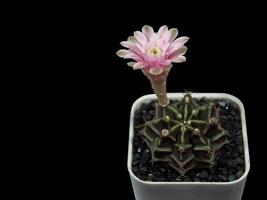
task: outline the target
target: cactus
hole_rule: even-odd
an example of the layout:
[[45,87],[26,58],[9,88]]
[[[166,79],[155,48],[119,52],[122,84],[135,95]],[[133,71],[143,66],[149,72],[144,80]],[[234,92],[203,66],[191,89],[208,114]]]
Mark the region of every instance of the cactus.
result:
[[221,127],[219,117],[219,107],[217,106],[211,101],[201,106],[193,99],[190,93],[186,93],[182,100],[176,104],[169,104],[164,107],[157,105],[156,108],[156,114],[153,120],[147,122],[142,132],[142,137],[148,146],[151,152],[153,162],[163,162],[175,169],[182,175],[183,175],[190,170],[196,168],[210,168],[214,165],[216,156],[221,147],[227,143],[228,143],[228,132]]

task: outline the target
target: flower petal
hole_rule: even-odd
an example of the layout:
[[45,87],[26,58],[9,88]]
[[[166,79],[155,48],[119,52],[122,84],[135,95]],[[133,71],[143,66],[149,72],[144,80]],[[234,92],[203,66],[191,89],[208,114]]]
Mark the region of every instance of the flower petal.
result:
[[170,37],[169,42],[172,42],[178,35],[178,29],[177,28],[173,28],[169,30],[170,34]]
[[137,63],[135,62],[129,62],[126,64],[130,67],[132,67]]
[[160,39],[168,30],[168,27],[165,25],[163,26],[161,26],[157,33]]
[[124,58],[125,56],[130,54],[132,53],[128,50],[122,49],[116,52],[116,54],[120,57]]
[[147,38],[149,41],[152,36],[153,36],[154,32],[153,28],[151,26],[145,25],[144,27],[143,25],[142,31]]
[[147,47],[148,49],[153,48],[158,45],[158,43],[159,39],[158,41],[156,37],[158,37],[157,36],[154,38],[148,42]]
[[189,39],[189,37],[183,36],[185,37],[180,37],[173,41],[170,46],[169,45],[168,52],[166,53],[170,54],[172,53],[183,46],[185,42],[186,43]]
[[162,36],[162,38],[161,38],[163,42],[164,44],[165,42],[165,44],[169,42],[170,38],[171,35],[169,31],[166,31]]
[[139,69],[141,69],[145,67],[144,63],[140,62],[138,62],[134,64],[133,67],[134,70]]
[[132,59],[136,61],[139,61],[140,59],[140,57],[134,53],[131,53],[126,55],[122,58],[127,59]]
[[138,43],[134,43],[129,41],[124,41],[120,43],[123,47],[129,48],[131,51],[137,54],[143,54],[145,53],[145,49]]
[[177,50],[177,53],[181,55],[181,56],[185,54],[188,48],[184,46],[182,47],[181,48]]
[[181,63],[186,61],[186,57],[184,56],[177,56],[179,57],[175,57],[171,59],[172,62],[177,63]]
[[167,59],[163,59],[165,60],[160,61],[160,65],[165,66],[169,66],[171,64],[171,60]]
[[191,38],[184,36],[182,37],[180,37],[173,41],[173,44],[178,44],[176,43],[184,44]]
[[135,39],[144,47],[146,46],[147,42],[147,40],[145,36],[142,32],[138,31],[135,31],[134,34]]
[[156,67],[158,68],[151,68],[149,69],[149,73],[153,75],[158,75],[162,73],[163,71],[163,69],[161,68]]
[[136,43],[133,48],[133,50],[134,50],[141,53],[141,54],[145,54],[145,49],[138,43]]
[[187,49],[187,47],[183,46],[182,47],[172,53],[167,57],[170,59],[171,59],[178,56],[182,56],[186,53]]
[[141,60],[141,58],[134,52],[129,50],[123,49],[120,50],[115,53],[120,57],[124,58],[125,59],[133,59],[137,61]]
[[137,41],[135,37],[133,36],[129,36],[127,40],[127,41],[135,43],[137,43]]
[[168,48],[166,53],[170,55],[171,54],[175,51],[183,47],[185,47],[183,44],[179,43],[171,45],[168,47]]
[[128,48],[132,48],[134,45],[135,44],[129,41],[122,41],[120,44],[124,47]]

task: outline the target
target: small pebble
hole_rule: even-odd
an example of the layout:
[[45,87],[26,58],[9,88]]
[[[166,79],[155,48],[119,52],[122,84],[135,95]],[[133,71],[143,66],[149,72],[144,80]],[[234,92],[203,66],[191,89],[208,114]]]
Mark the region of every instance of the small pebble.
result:
[[188,177],[187,176],[184,180],[184,182],[191,182],[192,180]]
[[215,182],[221,182],[221,181],[218,176],[215,176],[214,179]]
[[149,113],[151,116],[155,116],[155,111],[154,110],[150,110]]
[[139,168],[134,166],[132,169],[133,173],[137,173],[139,169],[137,169]]
[[237,164],[240,165],[244,165],[244,159],[240,158],[237,159]]
[[194,177],[194,182],[200,182],[200,179],[198,177]]
[[235,166],[233,160],[229,160],[227,163],[228,166],[230,167],[234,167]]
[[177,182],[181,182],[182,180],[182,178],[180,176],[176,178],[176,180]]
[[230,182],[236,180],[236,177],[234,175],[230,175],[228,178],[228,179]]
[[242,131],[240,130],[234,133],[236,134],[233,135],[241,135],[242,133]]
[[227,177],[223,175],[218,175],[218,177],[221,181],[226,182],[227,181]]
[[229,176],[230,175],[234,175],[233,174],[237,173],[238,169],[237,171],[237,168],[230,168],[228,171]]
[[152,180],[156,182],[164,182],[165,178],[163,177],[156,177],[154,175]]
[[235,152],[231,154],[230,157],[231,158],[238,158],[238,154],[239,153]]
[[238,148],[238,152],[239,154],[243,154],[244,152],[244,147],[243,146],[239,146]]
[[144,116],[144,120],[146,121],[148,121],[152,120],[152,116],[148,114],[147,114],[145,115]]
[[221,101],[219,103],[220,106],[225,107],[226,103],[227,102]]
[[238,130],[239,129],[241,129],[241,124],[239,123],[235,123],[234,126],[234,128]]
[[166,170],[165,169],[161,167],[160,170],[161,172],[165,173]]
[[239,170],[236,175],[238,177],[236,178],[240,178],[243,174],[243,171],[241,171]]
[[199,177],[203,179],[204,179],[208,177],[208,175],[207,171],[204,171],[200,173]]
[[134,160],[132,163],[133,166],[135,166],[140,163],[140,160]]
[[139,169],[140,173],[144,174],[148,171],[146,167],[145,166],[141,166]]

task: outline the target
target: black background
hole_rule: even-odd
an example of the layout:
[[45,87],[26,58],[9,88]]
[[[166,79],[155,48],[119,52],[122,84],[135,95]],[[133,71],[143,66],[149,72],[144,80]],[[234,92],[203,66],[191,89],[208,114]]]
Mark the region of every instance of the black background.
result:
[[[251,161],[251,169],[244,194],[243,200],[247,200],[256,194],[261,195],[259,180],[264,179],[265,153],[264,145],[266,106],[264,95],[265,69],[265,24],[263,7],[255,2],[225,3],[185,3],[180,1],[160,2],[151,1],[145,2],[114,2],[110,5],[104,2],[97,6],[79,5],[77,9],[68,4],[68,9],[60,8],[62,12],[53,22],[52,28],[49,32],[56,42],[52,51],[59,61],[55,64],[56,68],[52,69],[53,79],[57,84],[52,86],[56,104],[59,112],[68,118],[62,125],[66,127],[68,134],[62,134],[63,143],[65,147],[60,152],[60,158],[64,155],[69,167],[58,168],[58,172],[62,174],[65,181],[79,184],[77,193],[96,193],[100,199],[106,195],[110,198],[134,199],[133,193],[127,169],[127,154],[130,110],[133,102],[141,96],[152,93],[149,82],[140,71],[134,71],[126,65],[126,60],[117,57],[115,53],[121,48],[119,43],[124,40],[136,30],[140,30],[145,23],[157,29],[162,25],[179,28],[179,36],[189,36],[187,59],[186,63],[176,64],[172,69],[168,79],[167,88],[168,92],[183,92],[187,90],[198,92],[228,93],[237,96],[245,105]],[[65,171],[71,172],[66,178]],[[63,189],[66,194],[72,191]],[[255,192],[253,186],[258,185]],[[60,54],[56,54],[60,48]],[[101,189],[98,193],[95,189]]]

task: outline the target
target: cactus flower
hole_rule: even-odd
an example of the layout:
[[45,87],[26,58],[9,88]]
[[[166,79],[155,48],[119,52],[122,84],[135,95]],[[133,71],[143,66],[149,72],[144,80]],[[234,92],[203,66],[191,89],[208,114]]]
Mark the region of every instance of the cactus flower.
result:
[[190,39],[187,37],[180,37],[176,39],[179,31],[175,28],[170,29],[165,25],[160,28],[156,34],[152,27],[146,25],[142,27],[142,31],[135,31],[134,36],[130,36],[127,41],[120,42],[122,46],[129,49],[122,49],[117,52],[117,56],[127,59],[131,59],[134,61],[126,63],[129,66],[134,68],[132,69],[142,69],[143,73],[148,77],[151,83],[155,93],[158,97],[160,105],[167,105],[168,103],[166,92],[166,79],[170,69],[171,69],[173,63],[179,63],[187,61],[184,55],[188,49],[183,45]]
[[164,70],[166,68],[170,67],[171,63],[180,63],[186,61],[185,55],[187,48],[183,45],[188,41],[189,37],[180,37],[176,39],[179,31],[175,28],[170,29],[165,25],[160,28],[156,34],[152,27],[146,25],[142,28],[142,32],[138,31],[134,32],[134,36],[130,36],[127,41],[121,42],[121,45],[129,49],[122,49],[117,52],[117,55],[123,58],[128,59],[132,59],[136,62],[130,62],[127,64],[135,69],[148,69],[149,73],[156,75],[161,74]]

